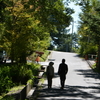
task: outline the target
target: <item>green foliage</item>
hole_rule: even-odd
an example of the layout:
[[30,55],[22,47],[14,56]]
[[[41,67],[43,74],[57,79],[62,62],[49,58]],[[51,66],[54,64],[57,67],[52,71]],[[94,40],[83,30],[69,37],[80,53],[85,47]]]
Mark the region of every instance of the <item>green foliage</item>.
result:
[[4,20],[4,10],[6,6],[4,2],[4,0],[0,0],[0,22],[2,23]]
[[87,45],[87,48],[84,52],[84,54],[96,54],[97,52],[97,46],[89,45]]
[[72,10],[70,8],[64,7],[63,0],[41,0],[37,1],[37,0],[15,0],[1,0],[0,5],[1,5],[0,9],[2,10],[1,13],[3,19],[4,17],[4,20],[2,24],[0,23],[1,28],[2,26],[0,33],[2,33],[2,35],[0,35],[0,46],[1,46],[6,49],[7,53],[11,58],[12,62],[15,60],[16,62],[21,63],[26,63],[26,57],[33,53],[35,51],[39,49],[45,50],[49,47],[51,38],[49,38],[55,36],[53,35],[50,36],[51,31],[53,31],[53,33],[58,31],[58,29],[64,29],[64,28],[69,26],[70,22],[72,19],[70,15],[72,14]]
[[28,80],[34,78],[32,77],[38,75],[39,65],[32,64],[30,65],[25,64],[27,65],[19,65],[21,64],[12,66],[10,72],[11,70],[11,74],[13,82],[16,83],[26,84]]
[[8,96],[17,92],[21,90],[26,86],[24,85],[18,85],[20,86],[15,86],[9,89],[9,92],[7,94]]
[[10,72],[10,67],[6,66],[8,67],[3,66],[5,67],[0,67],[0,94],[4,92],[7,92],[10,87],[13,86],[12,77],[11,79]]
[[100,69],[99,71],[97,67],[96,66],[96,62],[93,66],[92,64],[92,70],[97,73],[100,73]]
[[93,0],[89,0],[87,1],[83,1],[81,7],[82,5],[81,10],[82,8],[82,13],[80,13],[80,20],[81,20],[79,24],[80,24],[78,32],[80,36],[80,45],[81,49],[80,47],[80,52],[82,55],[89,54],[97,54],[98,45],[99,43],[100,37],[99,32],[100,34],[99,28],[100,30],[99,24],[100,22],[99,21],[100,17],[98,15],[99,12],[96,11],[97,5],[100,5],[96,0],[95,1]]
[[6,92],[12,87],[15,85],[24,84],[26,84],[29,79],[33,79],[33,81],[35,77],[33,77],[38,75],[39,65],[34,64],[28,65],[24,65],[18,64],[20,65],[9,65],[0,67],[0,81],[1,79],[0,84],[0,94]]
[[26,67],[28,66],[22,65],[14,65],[12,66],[11,67],[11,71],[10,69],[11,73],[12,79],[14,83],[17,83],[26,84],[28,79],[32,78],[32,74],[33,75],[31,70]]
[[[94,53],[92,52],[97,51],[96,53],[97,55],[98,60],[96,64],[97,69],[99,69],[100,71],[100,1],[96,0],[84,0],[86,1],[82,1],[81,4],[82,14],[81,12],[80,17],[81,21],[80,22],[79,33],[81,37],[80,44],[81,42],[81,53],[83,49],[83,53],[89,53],[87,52],[92,53],[90,52]],[[94,44],[96,49],[97,48],[96,50],[93,49],[93,46],[90,50],[89,48],[88,50],[89,44],[92,44],[92,47]],[[98,48],[98,51],[97,50]]]
[[93,44],[84,44],[86,45],[81,45],[81,47],[79,49],[81,50],[79,51],[81,55],[93,54],[97,54],[98,48],[98,46]]
[[[66,30],[65,28],[69,26],[71,21],[72,21],[72,19],[71,14],[74,13],[72,9],[68,8],[65,8],[64,12],[66,13],[61,14],[58,12],[61,16],[62,15],[63,18],[61,18],[62,22],[64,21],[64,23],[60,23],[59,25],[59,21],[56,20],[56,17],[55,20],[55,21],[57,24],[56,28],[57,26],[56,31],[51,31],[50,34],[52,41],[53,41],[53,45],[51,43],[51,46],[48,48],[53,48],[53,46],[54,45],[58,46],[57,47],[57,50],[66,51],[64,48],[66,48],[66,44],[69,45],[70,45],[69,40],[69,35],[67,34],[68,32],[67,28]],[[54,13],[57,15],[59,14]]]
[[[9,0],[11,1],[3,2],[6,4],[5,15],[6,19],[4,23],[5,23],[5,29],[3,34],[1,38],[2,44],[0,44],[0,45],[4,47],[11,58],[13,63],[14,59],[17,62],[26,63],[26,59],[25,59],[27,55],[28,55],[32,52],[39,48],[43,49],[47,49],[47,48],[49,44],[49,31],[41,24],[39,20],[37,20],[33,14],[36,11],[31,11],[31,8],[30,8],[33,4],[35,2],[32,2],[31,1],[32,0],[27,1],[23,1],[25,2],[19,0],[17,1]],[[31,4],[30,6],[30,2],[32,3]],[[35,9],[37,9],[36,7]]]
[[40,58],[40,60],[41,62],[46,60],[48,55],[50,54],[50,51],[46,50],[45,49],[44,53]]
[[28,68],[32,71],[33,75],[33,76],[37,76],[38,74],[38,70],[40,69],[40,65],[38,64],[32,64],[34,63],[30,64],[29,63]]
[[63,51],[65,51],[70,52],[72,47],[72,35],[71,34],[67,34],[64,32],[63,31],[61,35],[59,32],[59,36],[61,37],[55,39],[55,42],[57,46],[56,50]]
[[1,99],[0,100],[15,100],[14,97],[10,96],[8,97],[6,96]]

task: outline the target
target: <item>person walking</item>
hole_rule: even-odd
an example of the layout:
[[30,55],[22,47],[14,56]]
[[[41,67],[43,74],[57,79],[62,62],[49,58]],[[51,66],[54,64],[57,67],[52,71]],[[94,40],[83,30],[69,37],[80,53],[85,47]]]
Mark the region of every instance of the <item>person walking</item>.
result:
[[40,62],[40,56],[38,55],[35,61],[38,63]]
[[54,63],[52,62],[51,61],[47,67],[46,72],[48,84],[48,87],[49,89],[52,88],[52,79],[54,76],[54,66],[53,68]]
[[66,75],[68,71],[68,66],[69,65],[65,64],[65,59],[62,59],[62,63],[60,65],[59,63],[58,73],[60,77],[61,90],[62,89],[63,89],[65,84],[66,76]]

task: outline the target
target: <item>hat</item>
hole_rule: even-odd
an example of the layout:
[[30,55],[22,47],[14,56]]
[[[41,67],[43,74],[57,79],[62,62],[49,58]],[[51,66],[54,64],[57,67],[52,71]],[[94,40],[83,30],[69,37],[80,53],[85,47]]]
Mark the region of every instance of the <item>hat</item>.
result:
[[53,65],[55,63],[51,62],[50,61],[49,65]]

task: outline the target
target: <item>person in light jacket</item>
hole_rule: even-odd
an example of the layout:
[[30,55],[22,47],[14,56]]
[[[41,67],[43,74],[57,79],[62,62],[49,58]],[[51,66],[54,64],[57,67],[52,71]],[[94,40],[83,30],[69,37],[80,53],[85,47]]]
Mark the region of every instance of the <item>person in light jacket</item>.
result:
[[52,62],[51,61],[47,67],[46,72],[48,83],[48,88],[52,88],[52,79],[54,76],[54,66],[53,68],[54,63]]

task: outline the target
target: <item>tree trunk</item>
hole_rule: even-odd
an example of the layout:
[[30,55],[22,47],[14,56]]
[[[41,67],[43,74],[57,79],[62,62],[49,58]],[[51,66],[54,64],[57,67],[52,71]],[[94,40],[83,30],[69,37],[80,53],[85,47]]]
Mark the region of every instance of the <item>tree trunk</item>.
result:
[[100,69],[100,42],[99,40],[98,51],[97,58],[96,67],[99,71]]
[[19,63],[21,63],[25,64],[27,62],[26,59],[26,53],[22,53],[20,57],[20,59]]
[[11,46],[11,51],[10,55],[11,59],[11,63],[15,62],[14,61],[14,47],[13,42]]

